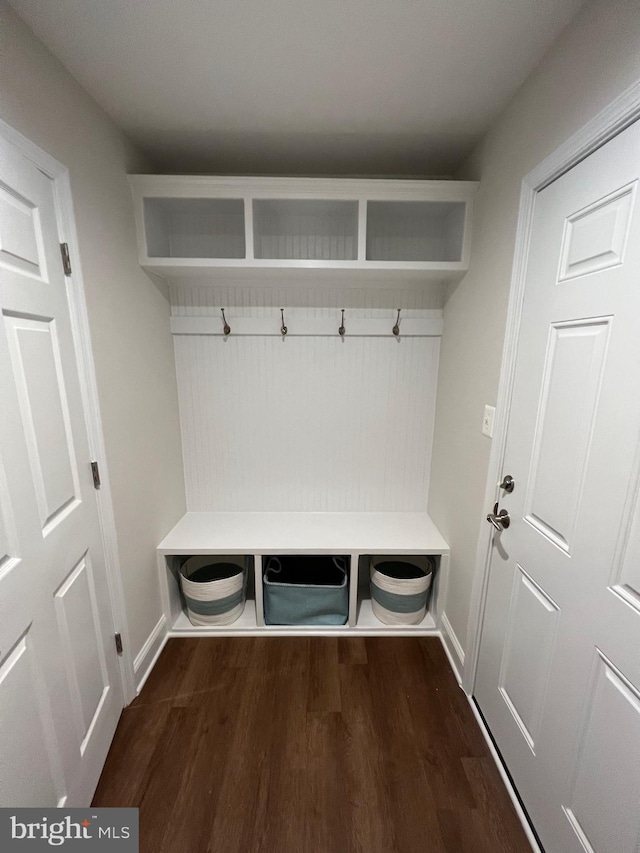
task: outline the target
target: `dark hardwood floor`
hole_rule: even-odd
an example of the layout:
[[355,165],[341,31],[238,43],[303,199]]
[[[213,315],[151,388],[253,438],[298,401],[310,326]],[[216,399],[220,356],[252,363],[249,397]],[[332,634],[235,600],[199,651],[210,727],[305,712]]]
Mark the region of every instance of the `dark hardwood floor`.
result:
[[399,638],[260,638],[170,639],[140,696],[124,711],[93,802],[94,806],[139,806],[141,853],[411,853],[530,853],[529,846],[486,745],[437,639]]

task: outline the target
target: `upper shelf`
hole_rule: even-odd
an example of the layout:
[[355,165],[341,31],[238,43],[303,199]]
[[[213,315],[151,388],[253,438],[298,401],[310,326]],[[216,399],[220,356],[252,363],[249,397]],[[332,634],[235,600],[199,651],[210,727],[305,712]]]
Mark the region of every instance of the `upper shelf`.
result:
[[307,275],[406,278],[446,281],[460,278],[468,268],[472,199],[478,184],[468,182],[309,178],[236,178],[130,175],[134,199],[140,263],[150,270],[172,278],[193,276],[214,281],[221,277],[249,278],[259,276]]

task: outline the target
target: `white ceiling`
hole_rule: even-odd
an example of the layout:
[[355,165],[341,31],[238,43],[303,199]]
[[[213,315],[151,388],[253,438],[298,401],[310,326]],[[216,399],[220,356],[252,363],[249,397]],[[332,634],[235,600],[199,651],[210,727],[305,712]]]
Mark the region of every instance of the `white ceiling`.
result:
[[378,174],[435,175],[452,173],[584,0],[10,0],[11,4],[50,49],[162,171],[197,171],[242,174]]

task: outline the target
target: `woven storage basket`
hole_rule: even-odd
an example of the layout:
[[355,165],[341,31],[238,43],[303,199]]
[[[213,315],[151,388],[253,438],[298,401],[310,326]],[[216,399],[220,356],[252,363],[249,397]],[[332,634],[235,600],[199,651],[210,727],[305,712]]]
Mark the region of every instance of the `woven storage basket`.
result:
[[244,557],[214,557],[207,555],[190,557],[180,568],[180,582],[187,606],[188,617],[192,624],[201,626],[230,624],[239,618],[244,609],[246,588],[246,570]]
[[347,622],[349,601],[347,570],[347,558],[340,556],[294,556],[269,557],[265,570],[263,588],[265,621],[267,625],[343,625]]
[[421,623],[426,614],[427,599],[435,564],[434,558],[425,556],[407,557],[379,557],[372,557],[370,573],[372,609],[375,616],[383,623],[397,625],[409,625]]

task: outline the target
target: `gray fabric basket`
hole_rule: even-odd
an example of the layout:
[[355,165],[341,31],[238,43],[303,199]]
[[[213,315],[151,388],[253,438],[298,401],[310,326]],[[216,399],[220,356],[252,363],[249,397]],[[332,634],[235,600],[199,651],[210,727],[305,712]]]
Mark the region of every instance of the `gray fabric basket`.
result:
[[[269,557],[264,574],[263,592],[265,623],[269,625],[342,625],[347,623],[349,600],[346,557],[285,557]],[[318,561],[311,568],[309,560],[326,561],[330,582],[315,582],[322,574],[322,564]],[[304,583],[306,576],[312,576],[314,582]],[[283,569],[283,561],[290,564]]]
[[[230,556],[220,557],[205,555],[191,557],[180,567],[180,583],[187,606],[188,619],[196,626],[221,625],[229,624],[237,620],[243,612],[245,604],[247,571],[246,566],[246,558],[242,556]],[[198,573],[208,569],[211,579],[203,581],[191,578]]]
[[425,617],[429,590],[435,565],[434,557],[422,556],[408,557],[381,556],[372,558],[370,571],[372,611],[382,623],[400,625],[419,624]]

